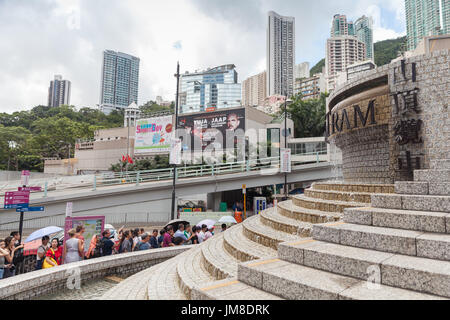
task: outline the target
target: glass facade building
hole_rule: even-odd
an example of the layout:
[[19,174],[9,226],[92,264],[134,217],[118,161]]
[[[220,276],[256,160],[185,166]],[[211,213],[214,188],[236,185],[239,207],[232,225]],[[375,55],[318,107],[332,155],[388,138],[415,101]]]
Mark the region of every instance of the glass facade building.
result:
[[373,19],[370,17],[363,16],[355,21],[355,30],[357,38],[362,42],[365,43],[366,51],[366,59],[374,61],[374,55],[373,32]]
[[55,75],[54,80],[50,82],[48,93],[48,107],[58,107],[62,105],[70,105],[71,86],[71,82],[67,80],[63,80],[61,75]]
[[100,107],[103,112],[109,113],[113,110],[122,109],[127,107],[133,102],[138,103],[139,64],[141,59],[124,53],[107,50],[103,54],[102,77],[101,90]]
[[219,109],[235,107],[241,106],[241,85],[238,81],[238,75],[235,69],[235,65],[230,64],[216,67],[200,72],[191,73],[187,72],[181,76],[180,87],[180,113],[183,114],[197,112],[211,111]]
[[405,0],[406,23],[407,31],[407,42],[408,50],[414,50],[421,41],[423,37],[435,35],[448,34],[450,33],[450,0]]

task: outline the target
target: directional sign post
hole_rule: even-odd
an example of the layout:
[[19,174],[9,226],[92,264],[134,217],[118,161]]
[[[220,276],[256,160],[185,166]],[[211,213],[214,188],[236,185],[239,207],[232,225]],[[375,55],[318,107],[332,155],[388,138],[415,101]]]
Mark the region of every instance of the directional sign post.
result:
[[40,206],[42,207],[30,207],[20,208],[16,209],[16,212],[37,212],[44,211],[44,207]]

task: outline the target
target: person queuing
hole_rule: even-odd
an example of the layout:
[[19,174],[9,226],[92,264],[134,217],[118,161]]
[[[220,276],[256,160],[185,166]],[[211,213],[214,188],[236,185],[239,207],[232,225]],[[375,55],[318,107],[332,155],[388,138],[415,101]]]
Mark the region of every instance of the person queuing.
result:
[[174,246],[173,241],[173,237],[174,233],[173,228],[170,224],[166,229],[167,232],[164,235],[162,247],[167,247]]
[[51,245],[49,249],[47,250],[45,259],[42,267],[43,269],[50,268],[60,265],[61,265],[62,261],[63,252],[62,248],[59,244],[59,239],[54,237],[51,241]]
[[150,239],[150,244],[152,249],[156,249],[159,248],[158,237],[158,230],[156,229],[154,229],[152,235]]
[[7,250],[6,249],[5,241],[1,239],[0,244],[0,279],[4,278],[3,277],[5,265],[5,257],[9,254]]
[[132,247],[132,243],[131,232],[129,231],[124,231],[122,234],[122,238],[120,239],[119,246],[119,253],[124,253],[131,252]]
[[83,259],[84,253],[84,241],[76,237],[76,229],[72,229],[68,231],[68,233],[70,238],[66,241],[64,246],[63,253],[63,260],[64,264],[66,264],[80,261]]
[[102,233],[101,245],[102,249],[102,256],[107,256],[112,255],[112,250],[115,242],[110,239],[111,235],[111,233],[108,228]]
[[21,245],[21,239],[19,231],[14,231],[10,233],[10,236],[13,237],[14,246],[17,247],[21,246],[21,247],[15,250],[14,254],[13,263],[15,267],[15,273],[18,274],[19,272],[23,273],[23,263],[24,259],[23,252],[23,245]]
[[151,249],[151,246],[149,242],[150,240],[150,236],[146,233],[145,233],[141,235],[141,242],[140,240],[136,246],[134,251],[140,251],[147,250]]
[[11,236],[10,236],[5,239],[5,250],[8,254],[4,256],[5,258],[5,262],[4,269],[3,278],[8,278],[14,276],[16,273],[16,267],[14,263],[15,252],[23,248],[23,245],[21,245],[15,246],[15,238]]
[[200,245],[204,240],[205,242],[205,239],[206,233],[208,229],[207,225],[203,224],[201,228],[201,229],[198,234],[198,239]]
[[221,227],[221,232],[223,232],[227,230],[227,225],[226,224],[222,224]]
[[41,245],[38,247],[36,257],[36,261],[35,270],[40,270],[42,269],[42,265],[45,259],[46,252],[47,252],[50,246],[49,241],[50,240],[49,236],[43,236],[41,239]]

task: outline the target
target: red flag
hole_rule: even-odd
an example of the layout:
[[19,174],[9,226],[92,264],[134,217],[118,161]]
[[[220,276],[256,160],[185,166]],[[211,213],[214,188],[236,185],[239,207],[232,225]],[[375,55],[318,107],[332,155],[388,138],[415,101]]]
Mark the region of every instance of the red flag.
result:
[[133,164],[133,161],[129,155],[127,155],[128,159],[127,159],[130,164]]
[[126,159],[124,155],[122,157],[122,162],[126,162],[127,159]]

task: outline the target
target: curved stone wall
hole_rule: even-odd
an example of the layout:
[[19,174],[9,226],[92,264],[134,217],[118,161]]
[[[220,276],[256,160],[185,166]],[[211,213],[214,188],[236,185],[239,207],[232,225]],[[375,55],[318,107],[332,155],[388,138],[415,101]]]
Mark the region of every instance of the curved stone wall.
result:
[[348,182],[379,183],[392,183],[396,181],[413,180],[413,170],[429,168],[430,161],[450,157],[450,115],[448,107],[450,100],[450,83],[449,50],[442,50],[425,55],[417,56],[392,63],[366,72],[339,88],[328,98],[327,131],[328,141],[341,149],[343,156],[343,179]]
[[59,266],[53,268],[35,271],[9,278],[0,280],[0,300],[20,300],[29,299],[43,295],[57,292],[68,287],[68,282],[72,282],[78,276],[82,286],[84,282],[94,279],[105,277],[109,275],[130,275],[138,272],[165,261],[183,252],[192,248],[192,246],[180,246],[178,247],[166,248],[149,250],[138,252],[127,253],[92,259],[70,264]]

